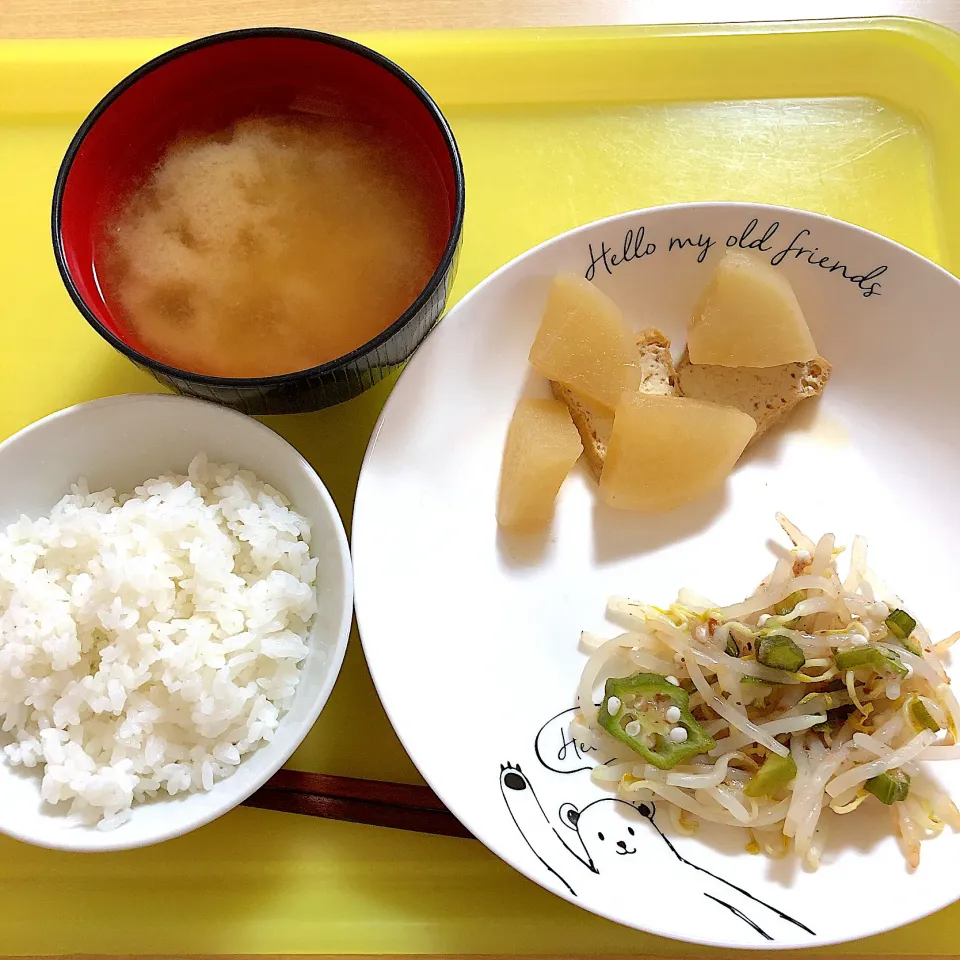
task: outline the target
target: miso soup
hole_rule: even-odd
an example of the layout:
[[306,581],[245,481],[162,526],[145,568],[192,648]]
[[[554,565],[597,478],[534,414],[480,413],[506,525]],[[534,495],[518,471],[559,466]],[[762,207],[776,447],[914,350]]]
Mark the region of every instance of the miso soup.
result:
[[382,125],[291,115],[250,117],[214,134],[185,136],[175,141],[109,222],[95,260],[103,296],[132,344],[153,358],[183,370],[223,377],[262,377],[298,371],[341,357],[373,338],[401,316],[423,290],[439,264],[449,233],[450,219],[440,169],[425,146]]

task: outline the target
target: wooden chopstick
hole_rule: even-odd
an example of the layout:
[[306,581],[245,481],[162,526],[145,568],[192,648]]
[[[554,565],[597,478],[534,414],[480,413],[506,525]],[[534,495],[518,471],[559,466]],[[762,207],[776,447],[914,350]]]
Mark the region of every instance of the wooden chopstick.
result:
[[472,838],[470,832],[451,814],[432,790],[425,786],[335,776],[282,769],[264,786],[245,801],[245,805],[265,809],[455,837]]

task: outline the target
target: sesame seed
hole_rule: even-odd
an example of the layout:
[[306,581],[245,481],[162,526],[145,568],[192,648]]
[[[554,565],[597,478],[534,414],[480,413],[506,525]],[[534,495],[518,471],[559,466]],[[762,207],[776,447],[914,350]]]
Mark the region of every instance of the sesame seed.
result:
[[666,721],[675,725],[679,720],[681,716],[681,710],[676,706],[670,706],[666,712]]
[[607,711],[612,716],[618,713],[622,704],[620,699],[615,696],[611,696],[607,701]]
[[686,741],[688,737],[688,732],[684,727],[676,726],[670,730],[669,737],[670,740],[675,743],[682,743]]
[[758,619],[758,625],[762,626],[771,619],[771,615],[767,614],[762,614]]
[[675,686],[679,686],[680,684],[678,680],[675,676],[669,675],[664,678],[667,682]]

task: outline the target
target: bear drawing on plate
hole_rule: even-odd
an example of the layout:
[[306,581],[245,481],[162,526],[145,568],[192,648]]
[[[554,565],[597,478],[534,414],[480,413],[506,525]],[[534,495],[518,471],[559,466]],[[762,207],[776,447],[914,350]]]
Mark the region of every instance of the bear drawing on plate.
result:
[[604,877],[606,890],[621,882],[636,887],[648,878],[661,889],[682,891],[688,898],[693,892],[705,898],[703,902],[749,926],[760,938],[776,940],[775,932],[784,925],[814,935],[810,928],[767,903],[683,857],[655,823],[656,807],[651,801],[634,805],[614,797],[603,797],[579,808],[570,802],[562,804],[554,817],[544,809],[527,775],[516,765],[507,764],[500,768],[500,787],[508,812],[528,847],[547,871],[559,880],[570,894],[577,897],[577,888],[594,877]]

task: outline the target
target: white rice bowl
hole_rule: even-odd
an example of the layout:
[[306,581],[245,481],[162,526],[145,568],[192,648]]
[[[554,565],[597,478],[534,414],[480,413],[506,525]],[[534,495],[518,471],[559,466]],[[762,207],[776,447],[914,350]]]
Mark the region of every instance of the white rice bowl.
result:
[[229,811],[266,782],[284,764],[309,732],[330,695],[345,653],[352,619],[352,573],[346,536],[334,502],[313,469],[289,443],[252,418],[207,402],[169,395],[127,395],[83,403],[42,419],[0,444],[0,832],[45,847],[91,851],[128,849],[179,836]]

